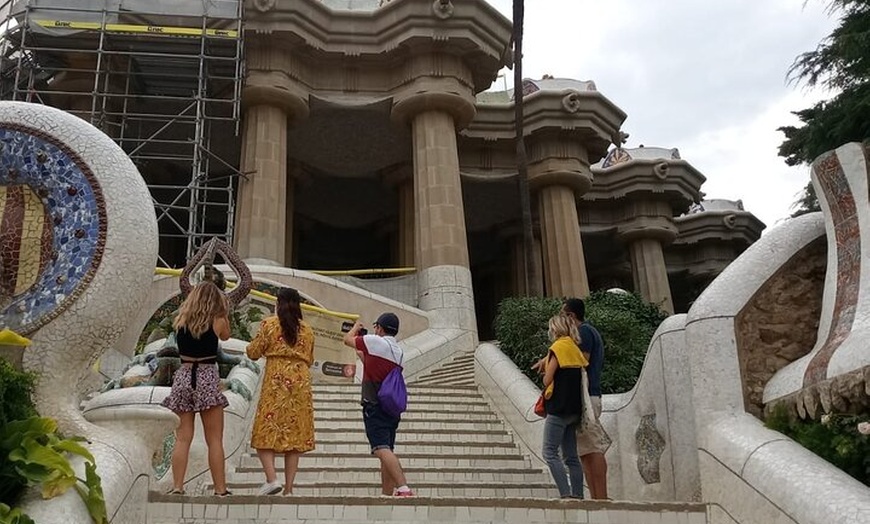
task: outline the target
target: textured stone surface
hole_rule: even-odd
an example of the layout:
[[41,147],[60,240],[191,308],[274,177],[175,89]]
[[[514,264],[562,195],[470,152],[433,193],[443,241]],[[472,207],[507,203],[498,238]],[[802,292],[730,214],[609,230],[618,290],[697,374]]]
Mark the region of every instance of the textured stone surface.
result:
[[[93,177],[76,178],[62,158],[48,152],[35,183],[37,196],[45,187],[44,201],[50,209],[53,188],[64,188],[66,198],[59,223],[53,220],[55,240],[84,243],[78,250],[70,249],[70,257],[58,255],[57,267],[45,266],[44,271],[60,271],[61,265],[76,287],[67,292],[68,303],[48,322],[32,334],[33,345],[25,352],[24,367],[38,375],[34,398],[40,414],[58,419],[62,432],[87,438],[101,476],[110,515],[128,500],[141,505],[144,491],[131,492],[130,487],[137,476],[150,471],[148,446],[136,433],[114,431],[88,423],[79,412],[77,386],[88,374],[93,363],[121,334],[142,303],[150,283],[157,254],[157,228],[153,205],[147,189],[136,168],[120,148],[106,136],[82,120],[61,111],[35,104],[4,102],[0,104],[0,130],[25,126],[66,152],[65,158],[78,157],[74,165],[84,173],[89,170]],[[39,523],[76,522],[72,516],[80,513],[82,503],[74,493],[47,501],[28,500],[24,509]],[[65,289],[66,283],[55,281],[48,289]],[[99,218],[104,212],[106,228],[101,230]],[[22,154],[9,148],[5,154]],[[102,258],[94,257],[101,248]]]
[[635,436],[637,447],[638,456],[637,465],[638,471],[646,484],[653,484],[661,481],[660,466],[660,460],[666,444],[666,442],[656,428],[656,415],[654,413],[641,417]]
[[826,263],[826,245],[823,237],[805,247],[781,267],[758,291],[735,318],[735,327],[745,403],[747,411],[757,416],[762,414],[764,388],[769,379],[780,369],[808,353],[815,343],[820,313]]

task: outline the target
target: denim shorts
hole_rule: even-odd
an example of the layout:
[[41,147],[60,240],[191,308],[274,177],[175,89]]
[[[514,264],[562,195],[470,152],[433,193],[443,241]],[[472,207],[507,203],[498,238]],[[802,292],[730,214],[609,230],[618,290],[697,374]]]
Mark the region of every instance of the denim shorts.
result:
[[363,406],[363,417],[366,435],[373,453],[380,448],[394,450],[396,434],[400,418],[391,416],[386,413],[376,404],[365,403]]

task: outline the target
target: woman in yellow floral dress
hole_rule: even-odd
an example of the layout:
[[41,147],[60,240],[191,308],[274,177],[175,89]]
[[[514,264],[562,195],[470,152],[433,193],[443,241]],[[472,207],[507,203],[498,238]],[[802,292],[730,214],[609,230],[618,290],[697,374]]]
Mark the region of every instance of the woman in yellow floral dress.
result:
[[[314,449],[314,420],[311,381],[309,369],[313,361],[314,336],[311,327],[302,318],[299,293],[295,289],[281,288],[277,295],[276,315],[263,320],[257,335],[247,348],[248,357],[255,360],[266,356],[266,364],[260,396],[252,432],[251,445],[257,452],[266,476],[266,482],[258,492],[263,495],[291,494],[300,454]],[[275,454],[284,454],[285,484],[278,482],[275,467]]]

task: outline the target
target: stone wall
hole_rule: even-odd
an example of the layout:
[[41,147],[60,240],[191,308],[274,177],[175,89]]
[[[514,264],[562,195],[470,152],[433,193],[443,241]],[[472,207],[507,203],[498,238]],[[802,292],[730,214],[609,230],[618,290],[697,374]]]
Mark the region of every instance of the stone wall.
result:
[[760,418],[763,411],[762,397],[765,385],[778,370],[805,355],[812,349],[816,340],[821,309],[826,267],[827,250],[825,237],[820,237],[797,253],[770,278],[755,294],[735,318],[736,337],[746,411]]

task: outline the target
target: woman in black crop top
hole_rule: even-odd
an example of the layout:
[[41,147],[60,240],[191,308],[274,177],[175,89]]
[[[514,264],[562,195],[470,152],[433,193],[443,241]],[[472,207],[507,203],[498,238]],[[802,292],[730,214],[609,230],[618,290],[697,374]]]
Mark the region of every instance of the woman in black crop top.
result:
[[173,326],[176,331],[176,338],[182,365],[175,374],[170,395],[161,403],[179,416],[180,424],[176,432],[176,443],[172,455],[173,488],[170,493],[182,494],[190,447],[193,438],[195,413],[200,414],[208,450],[209,465],[216,495],[227,495],[223,444],[223,410],[229,403],[222,393],[216,360],[219,340],[227,340],[230,336],[228,315],[229,305],[226,297],[214,283],[206,281],[196,286],[182,304]]

